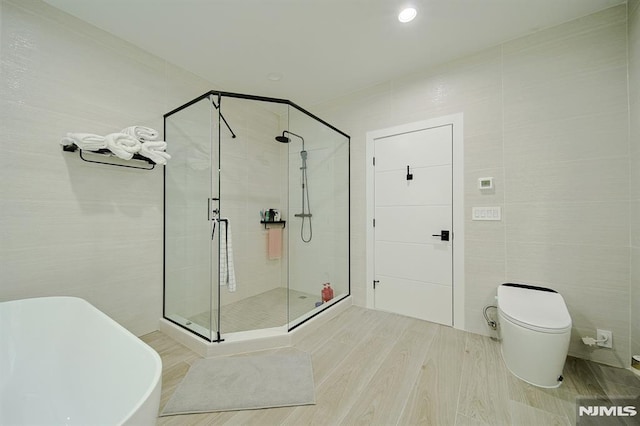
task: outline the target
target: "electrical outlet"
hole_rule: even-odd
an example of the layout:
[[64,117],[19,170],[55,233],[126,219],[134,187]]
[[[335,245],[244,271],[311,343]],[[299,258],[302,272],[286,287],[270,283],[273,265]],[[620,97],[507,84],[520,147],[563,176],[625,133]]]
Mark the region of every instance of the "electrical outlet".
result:
[[596,341],[597,340],[602,340],[606,338],[607,339],[605,342],[601,343],[597,343],[597,346],[607,348],[612,348],[612,332],[609,330],[605,330],[597,329]]

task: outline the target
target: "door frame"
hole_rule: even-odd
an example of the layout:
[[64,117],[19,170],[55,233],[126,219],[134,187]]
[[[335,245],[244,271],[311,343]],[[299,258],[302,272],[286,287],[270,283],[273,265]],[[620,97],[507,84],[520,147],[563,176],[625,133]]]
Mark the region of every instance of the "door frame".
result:
[[436,118],[419,121],[367,132],[366,137],[366,280],[366,307],[374,310],[374,292],[373,285],[375,266],[374,260],[375,244],[373,221],[375,212],[375,190],[374,186],[375,170],[373,163],[374,151],[374,143],[376,139],[448,125],[452,125],[453,144],[452,149],[452,216],[453,232],[452,255],[453,269],[452,274],[453,296],[453,327],[457,329],[465,329],[465,288],[464,253],[464,167],[463,144],[463,113],[457,113]]

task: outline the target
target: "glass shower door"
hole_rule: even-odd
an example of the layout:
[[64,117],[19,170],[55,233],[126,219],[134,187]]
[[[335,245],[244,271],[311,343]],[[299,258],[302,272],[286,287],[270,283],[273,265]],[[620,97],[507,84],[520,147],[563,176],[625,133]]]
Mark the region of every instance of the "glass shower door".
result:
[[219,328],[217,319],[218,293],[214,284],[218,282],[218,242],[214,235],[214,211],[219,208],[217,177],[219,161],[217,138],[218,134],[218,112],[215,107],[216,97],[207,96],[185,108],[168,113],[165,117],[165,137],[168,143],[167,151],[172,157],[165,167],[165,204],[164,317],[210,341],[217,339]]

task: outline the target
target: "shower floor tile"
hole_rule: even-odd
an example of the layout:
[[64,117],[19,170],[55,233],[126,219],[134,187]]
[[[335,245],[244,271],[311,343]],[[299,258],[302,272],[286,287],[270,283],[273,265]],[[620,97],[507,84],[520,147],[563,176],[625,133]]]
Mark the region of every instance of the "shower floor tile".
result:
[[[315,302],[320,301],[320,296],[294,290],[288,290],[281,287],[222,306],[220,333],[228,333],[283,326],[288,323],[287,312],[287,291],[289,294],[289,319],[294,320],[315,308]],[[188,319],[205,328],[209,328],[209,312],[203,312]],[[214,309],[213,316],[217,319],[218,312]]]

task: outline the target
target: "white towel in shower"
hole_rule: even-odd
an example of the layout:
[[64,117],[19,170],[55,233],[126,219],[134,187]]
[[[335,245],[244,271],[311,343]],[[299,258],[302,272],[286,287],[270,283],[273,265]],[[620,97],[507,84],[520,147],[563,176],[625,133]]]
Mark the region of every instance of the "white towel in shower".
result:
[[106,147],[118,157],[126,160],[130,160],[134,154],[139,152],[141,148],[141,144],[139,140],[127,134],[121,133],[112,133],[105,136],[106,143]]
[[156,130],[148,127],[142,126],[131,126],[122,130],[121,133],[127,134],[136,138],[141,142],[148,141],[153,141],[157,140],[159,136],[159,132]]
[[99,135],[88,133],[69,133],[60,141],[61,145],[66,146],[74,144],[80,149],[90,151],[96,151],[107,147],[105,137]]
[[171,158],[169,154],[165,152],[167,145],[166,141],[145,141],[141,143],[141,148],[139,154],[151,160],[156,164],[165,165],[167,160]]
[[228,219],[225,221],[216,221],[219,228],[220,246],[219,259],[220,257],[219,268],[219,277],[221,286],[227,286],[227,290],[230,292],[236,292],[236,281],[233,257],[232,241],[231,230]]

